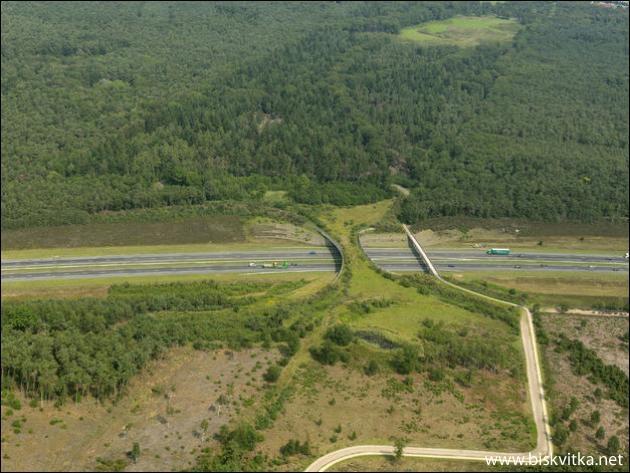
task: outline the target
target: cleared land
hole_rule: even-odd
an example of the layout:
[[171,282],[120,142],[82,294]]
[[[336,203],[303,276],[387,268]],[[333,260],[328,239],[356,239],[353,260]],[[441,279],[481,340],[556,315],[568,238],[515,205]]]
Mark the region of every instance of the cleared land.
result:
[[[568,434],[563,447],[586,454],[603,454],[608,440],[613,435],[618,436],[622,450],[627,457],[628,433],[628,411],[610,399],[595,394],[598,387],[605,393],[607,389],[600,383],[595,383],[589,375],[578,376],[570,365],[568,353],[556,350],[555,343],[551,342],[543,347],[546,368],[547,390],[552,417],[559,418],[574,397],[577,402],[575,411],[562,421]],[[628,343],[622,339],[628,330],[628,319],[618,319],[570,316],[555,314],[541,314],[542,327],[553,341],[556,334],[564,334],[570,339],[579,339],[589,348],[595,351],[598,357],[606,363],[619,366],[627,372],[628,366]],[[597,438],[596,433],[601,426],[605,434],[601,438]],[[575,421],[575,432],[568,427],[571,421]],[[597,419],[592,418],[594,412],[598,412]]]
[[[195,351],[189,348],[172,349],[164,359],[154,362],[135,379],[123,399],[115,404],[87,399],[77,404],[71,402],[57,409],[52,403],[45,403],[42,409],[28,405],[28,400],[22,398],[22,408],[9,415],[7,406],[2,406],[3,471],[92,471],[96,469],[112,470],[116,464],[129,464],[127,471],[176,471],[191,467],[200,449],[215,445],[212,436],[225,423],[236,416],[243,407],[254,403],[263,384],[261,377],[268,365],[277,359],[277,353],[255,349],[236,352],[221,350],[214,352]],[[141,454],[136,464],[131,464],[126,454],[135,442],[139,442]],[[16,434],[13,424],[16,420],[20,420],[21,432]],[[205,432],[201,425],[205,419],[208,423]]]
[[629,328],[629,318],[610,318],[562,314],[546,314],[542,315],[545,327],[552,331],[556,331],[564,334],[571,339],[577,339],[596,352],[599,357],[607,364],[613,364],[619,367],[627,374],[629,374],[628,341],[623,339]]
[[232,243],[245,241],[242,219],[235,216],[224,216],[220,216],[188,218],[169,222],[130,222],[100,223],[8,230],[2,231],[2,251],[10,250],[48,248],[62,248],[159,245],[207,243]]
[[[252,219],[243,223],[239,220],[227,219],[234,225],[230,233],[213,232],[208,229],[227,228],[220,215],[218,223],[213,216],[158,223],[132,222],[80,225],[72,225],[42,229],[29,229],[2,232],[2,259],[21,259],[55,257],[107,256],[112,255],[219,251],[256,250],[262,247],[321,246],[324,242],[323,238],[315,231],[287,223],[277,222],[267,219]],[[106,231],[104,235],[98,234],[101,230]],[[20,239],[24,239],[26,243],[20,243]]]
[[519,24],[515,20],[499,18],[494,16],[472,17],[461,16],[446,20],[430,22],[415,26],[402,29],[399,36],[404,40],[422,43],[440,45],[453,45],[463,47],[472,47],[484,43],[493,42],[493,43],[510,41],[519,28]]

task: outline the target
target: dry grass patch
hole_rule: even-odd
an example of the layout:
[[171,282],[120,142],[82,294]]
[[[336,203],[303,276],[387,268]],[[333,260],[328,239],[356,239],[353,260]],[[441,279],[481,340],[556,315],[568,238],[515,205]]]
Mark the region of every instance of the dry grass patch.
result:
[[98,223],[8,230],[2,231],[2,250],[10,250],[41,248],[65,248],[111,246],[149,245],[238,242],[244,241],[243,226],[240,217],[218,215],[217,216],[188,218],[165,222],[141,222],[135,221],[111,223]]
[[[599,398],[594,394],[598,387],[606,391],[603,386],[592,383],[587,376],[575,376],[565,353],[559,353],[554,350],[554,343],[543,347],[550,386],[549,392],[551,415],[559,415],[570,402],[572,396],[577,399],[579,405],[568,421],[575,420],[577,429],[574,433],[569,430],[569,436],[563,448],[570,447],[572,451],[579,451],[583,454],[604,454],[607,441],[612,435],[617,435],[627,455],[628,435],[628,411],[609,399]],[[596,351],[599,357],[607,363],[622,364],[627,372],[628,362],[627,344],[624,352],[620,345],[619,334],[625,329],[619,319],[603,318],[599,319],[589,318],[584,328],[579,328],[581,324],[578,317],[552,314],[543,314],[541,318],[544,329],[553,338],[552,333],[564,333],[570,338],[578,338],[590,348]],[[596,439],[596,432],[600,426],[605,429],[605,438]],[[597,410],[600,414],[600,422],[591,422],[591,416]],[[623,321],[627,330],[628,320]]]
[[337,464],[326,470],[332,472],[443,472],[450,472],[469,471],[473,472],[484,471],[493,471],[490,467],[486,466],[484,461],[459,461],[441,460],[422,458],[404,457],[398,461],[394,461],[393,457],[377,456],[366,456],[351,459]]
[[[107,461],[127,460],[126,452],[130,451],[135,441],[139,443],[142,452],[136,464],[130,464],[126,471],[175,471],[190,467],[200,449],[212,444],[211,435],[238,414],[245,404],[256,402],[262,384],[261,377],[269,362],[277,358],[275,354],[258,350],[203,352],[185,348],[175,348],[164,359],[153,363],[132,381],[128,393],[117,404],[103,403],[88,399],[76,404],[71,402],[58,409],[48,402],[42,410],[28,406],[28,400],[22,399],[22,409],[7,417],[6,406],[2,406],[3,471],[91,471],[98,467],[97,456]],[[11,426],[12,421],[22,416],[26,418],[21,433],[15,434]],[[200,426],[205,419],[208,423],[206,431]]]
[[587,347],[595,351],[600,358],[607,364],[615,364],[627,374],[629,373],[628,341],[623,338],[629,331],[629,318],[619,318],[575,315],[565,314],[543,314],[544,322],[550,331],[555,331],[565,334],[568,338],[580,340]]
[[266,434],[260,449],[271,457],[278,456],[280,447],[291,439],[308,440],[312,451],[312,458],[292,457],[279,468],[286,471],[297,471],[304,468],[313,458],[350,445],[375,444],[390,444],[393,437],[406,437],[412,446],[510,450],[530,450],[532,441],[526,390],[520,382],[486,372],[478,372],[471,388],[463,388],[447,381],[429,382],[426,375],[414,374],[410,376],[410,385],[404,383],[404,377],[389,373],[384,373],[369,377],[358,371],[340,366],[325,367],[308,361],[295,374],[296,392],[285,406],[284,413]]
[[246,228],[247,239],[253,242],[275,242],[279,240],[286,240],[298,243],[319,246],[324,246],[326,242],[322,236],[315,231],[294,225],[290,223],[281,223],[265,218],[257,218],[247,223]]

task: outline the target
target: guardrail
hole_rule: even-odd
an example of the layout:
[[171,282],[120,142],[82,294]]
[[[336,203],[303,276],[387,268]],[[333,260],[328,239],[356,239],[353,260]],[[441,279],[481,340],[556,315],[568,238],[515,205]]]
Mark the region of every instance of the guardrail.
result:
[[401,224],[406,233],[408,238],[411,242],[413,247],[419,255],[431,274],[439,278],[439,274],[433,265],[425,251],[424,251],[408,228],[405,224]]
[[335,281],[339,278],[344,268],[345,262],[344,258],[344,254],[340,245],[326,232],[322,229],[315,225],[316,231],[321,234],[326,241],[328,248],[335,251],[331,251],[331,252],[335,258],[335,263],[337,275],[335,277]]

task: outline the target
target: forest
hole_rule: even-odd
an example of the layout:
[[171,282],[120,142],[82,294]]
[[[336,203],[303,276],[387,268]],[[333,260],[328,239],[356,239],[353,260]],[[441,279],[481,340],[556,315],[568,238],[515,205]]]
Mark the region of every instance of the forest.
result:
[[[298,203],[348,205],[375,201],[391,195],[391,183],[408,187],[411,192],[400,207],[399,219],[411,223],[437,216],[520,217],[542,220],[616,221],[628,219],[628,12],[595,8],[587,2],[252,2],[80,2],[3,2],[2,7],[2,229],[75,223],[103,211],[199,204],[221,200],[259,201],[266,190],[285,190]],[[495,15],[519,22],[519,30],[510,43],[487,43],[468,48],[400,41],[398,34],[402,28],[459,15]]]
[[[100,399],[115,399],[122,394],[130,379],[150,361],[157,358],[171,347],[189,344],[196,349],[213,349],[223,346],[238,349],[261,343],[266,346],[276,343],[285,357],[293,356],[299,346],[299,340],[308,330],[308,306],[277,306],[263,310],[254,307],[255,302],[269,295],[283,294],[304,285],[301,281],[273,284],[260,282],[221,284],[211,281],[146,285],[113,285],[106,299],[87,298],[72,300],[38,300],[2,303],[2,391],[17,388],[34,399],[63,401],[71,399],[77,402],[88,394]],[[289,324],[289,319],[299,313],[303,319]],[[263,294],[257,298],[247,295],[255,292]]]

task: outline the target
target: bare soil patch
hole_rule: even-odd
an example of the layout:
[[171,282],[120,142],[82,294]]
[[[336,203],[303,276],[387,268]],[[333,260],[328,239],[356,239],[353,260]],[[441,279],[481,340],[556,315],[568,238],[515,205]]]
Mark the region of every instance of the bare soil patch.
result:
[[426,375],[413,374],[410,389],[403,382],[403,377],[388,372],[369,377],[358,371],[340,366],[324,367],[308,361],[295,373],[296,393],[286,405],[283,414],[266,434],[260,449],[271,457],[278,457],[280,447],[292,439],[309,440],[313,457],[292,457],[278,468],[287,471],[298,471],[304,468],[316,457],[338,449],[353,445],[391,443],[393,437],[406,437],[412,446],[456,447],[526,451],[531,447],[531,431],[528,401],[524,386],[518,381],[486,372],[478,372],[471,388],[465,388],[445,382],[429,382]]
[[[28,405],[28,400],[22,399],[22,409],[7,417],[6,406],[2,406],[3,471],[92,471],[98,468],[107,468],[96,459],[101,458],[106,462],[129,462],[126,471],[177,471],[191,466],[200,449],[213,443],[212,436],[224,424],[237,415],[244,406],[255,402],[263,384],[261,378],[269,363],[276,358],[275,354],[256,349],[233,352],[226,350],[211,352],[195,351],[189,348],[176,348],[165,359],[155,362],[133,381],[127,394],[117,403],[100,403],[90,398],[76,404],[71,402],[59,408],[47,403],[41,411]],[[142,452],[136,463],[130,462],[126,455],[137,441]],[[20,434],[15,434],[11,425],[14,420],[26,418]],[[205,433],[201,426],[204,420],[208,422]]]
[[[607,441],[612,435],[618,435],[622,447],[628,445],[628,411],[609,399],[599,398],[594,394],[598,386],[590,381],[587,376],[576,376],[572,371],[566,353],[556,353],[552,343],[544,347],[545,364],[551,380],[549,392],[551,415],[559,415],[574,396],[578,402],[578,407],[568,420],[576,420],[577,430],[569,433],[565,446],[570,446],[572,451],[579,451],[583,454],[604,454]],[[607,363],[614,363],[628,371],[628,353],[620,347],[619,334],[628,328],[628,319],[589,318],[585,326],[581,329],[580,317],[551,314],[544,314],[541,318],[546,332],[551,335],[555,332],[565,333],[569,338],[578,338],[589,348],[593,349]],[[597,439],[595,434],[599,427],[604,427],[605,438]],[[591,416],[594,411],[599,411],[601,420],[592,423]]]

